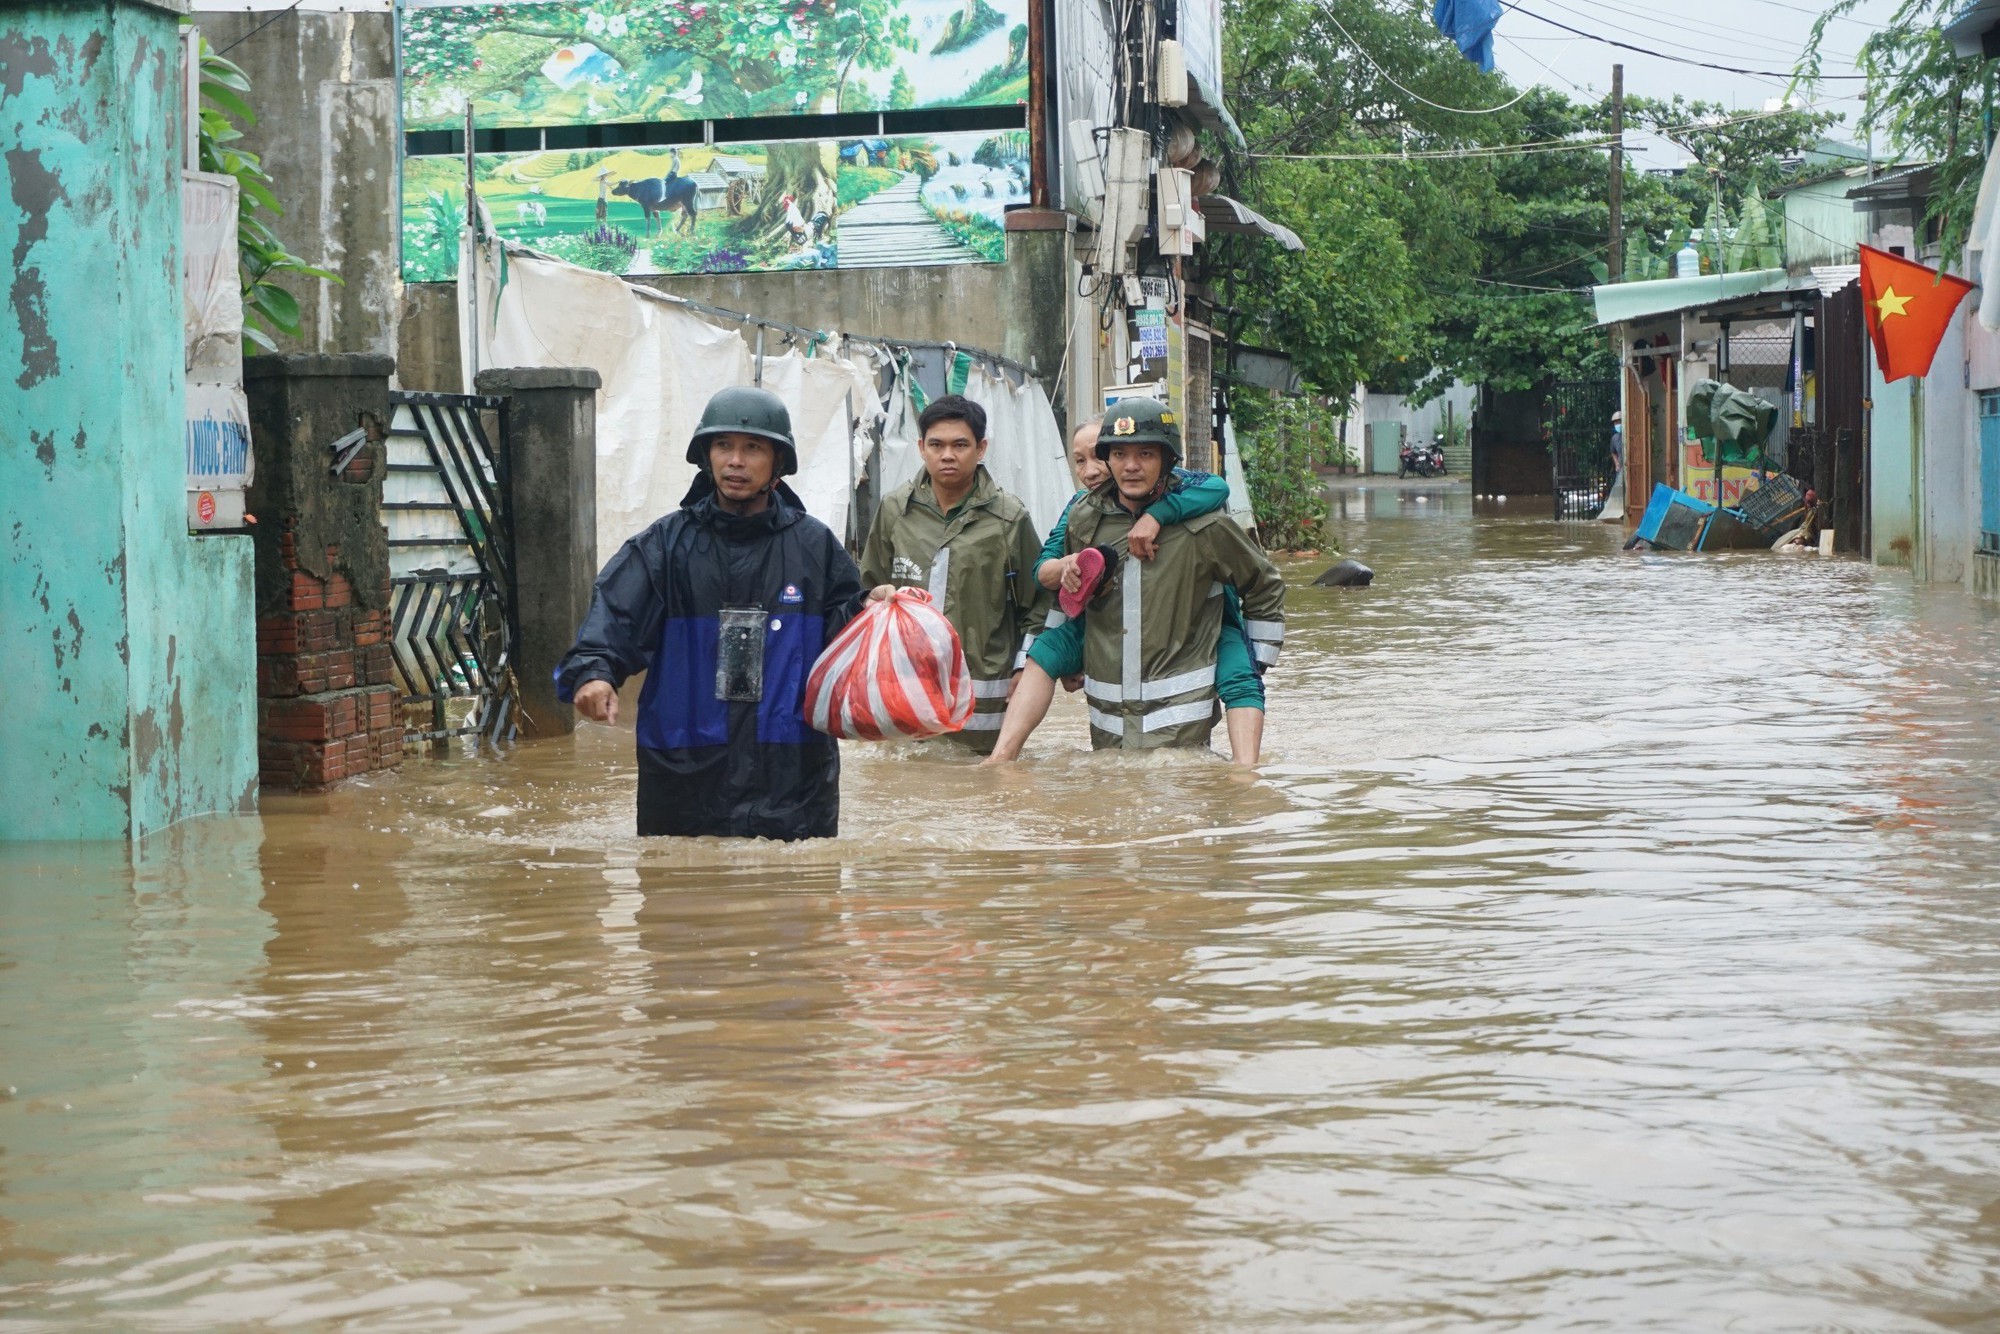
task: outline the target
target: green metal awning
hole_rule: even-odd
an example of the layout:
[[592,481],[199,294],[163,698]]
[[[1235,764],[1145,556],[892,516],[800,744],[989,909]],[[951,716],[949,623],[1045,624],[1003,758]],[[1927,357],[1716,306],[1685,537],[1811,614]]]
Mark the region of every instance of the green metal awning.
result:
[[1592,289],[1598,325],[1612,324],[1706,306],[1720,301],[1785,289],[1791,285],[1786,271],[1780,267],[1725,274],[1601,285]]

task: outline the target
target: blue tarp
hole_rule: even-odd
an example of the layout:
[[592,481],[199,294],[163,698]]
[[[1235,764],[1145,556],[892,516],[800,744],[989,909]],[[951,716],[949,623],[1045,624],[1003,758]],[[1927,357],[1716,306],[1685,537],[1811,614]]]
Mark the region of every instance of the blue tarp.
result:
[[1500,0],[1434,0],[1433,21],[1438,30],[1453,41],[1464,55],[1484,71],[1491,72],[1494,68],[1492,36],[1501,13]]

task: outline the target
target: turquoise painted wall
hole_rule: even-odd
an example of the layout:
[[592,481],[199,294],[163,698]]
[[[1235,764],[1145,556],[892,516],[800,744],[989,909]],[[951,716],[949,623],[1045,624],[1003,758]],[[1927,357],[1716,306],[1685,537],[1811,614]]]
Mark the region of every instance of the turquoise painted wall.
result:
[[1915,498],[1918,492],[1917,461],[1914,447],[1921,381],[1909,376],[1893,383],[1884,383],[1870,353],[1870,393],[1873,404],[1869,421],[1869,474],[1871,558],[1877,565],[1910,566],[1917,538]]
[[0,678],[6,685],[0,728],[0,839],[138,838],[192,815],[255,809],[256,787],[254,620],[250,539],[188,536],[185,518],[179,183],[181,143],[177,1],[77,0],[31,3],[0,11],[0,142],[12,207],[0,205],[0,251],[10,256],[10,284],[0,318]]

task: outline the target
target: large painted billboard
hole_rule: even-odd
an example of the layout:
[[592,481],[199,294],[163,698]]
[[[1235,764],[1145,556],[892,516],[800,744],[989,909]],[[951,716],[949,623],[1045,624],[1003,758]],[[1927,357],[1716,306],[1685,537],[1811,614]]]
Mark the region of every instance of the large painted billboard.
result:
[[[642,275],[1004,262],[1003,210],[1027,201],[1029,170],[1025,130],[874,139],[480,155],[474,162],[479,193],[502,236],[569,262],[612,273]],[[464,217],[464,162],[452,157],[415,157],[405,160],[403,190],[403,270],[405,282],[448,281],[456,277],[459,229]]]
[[1026,0],[483,0],[475,4],[406,0],[401,22],[405,130],[461,129],[468,101],[481,128],[562,126],[1017,104],[1027,100]]

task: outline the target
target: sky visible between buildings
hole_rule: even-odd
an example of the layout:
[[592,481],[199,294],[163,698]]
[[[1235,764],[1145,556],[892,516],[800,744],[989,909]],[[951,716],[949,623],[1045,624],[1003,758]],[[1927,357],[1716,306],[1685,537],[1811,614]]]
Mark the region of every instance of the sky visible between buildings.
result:
[[[1807,0],[1682,0],[1670,6],[1643,5],[1639,0],[1522,0],[1504,11],[1495,34],[1495,65],[1519,86],[1541,82],[1577,98],[1595,100],[1609,92],[1612,64],[1623,63],[1626,95],[1665,98],[1678,94],[1742,111],[1764,110],[1786,94],[1790,80],[1782,74],[1737,74],[1686,63],[1696,61],[1762,71],[1791,71],[1804,48],[1821,8]],[[1858,74],[1854,59],[1862,42],[1895,12],[1896,0],[1865,0],[1850,16],[1830,23],[1822,72],[1828,76]],[[1829,78],[1803,97],[1845,117],[1829,134],[1860,144],[1861,81],[1849,78]],[[1634,136],[1628,141],[1640,169],[1681,166],[1688,160],[1685,152],[1652,136]],[[1573,29],[1641,48],[1644,52],[1616,47],[1566,29]]]

